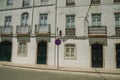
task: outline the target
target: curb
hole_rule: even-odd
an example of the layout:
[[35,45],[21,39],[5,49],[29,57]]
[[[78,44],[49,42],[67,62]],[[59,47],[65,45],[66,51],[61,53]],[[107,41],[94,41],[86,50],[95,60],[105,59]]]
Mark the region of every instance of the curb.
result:
[[59,71],[70,72],[83,73],[90,73],[97,74],[95,73],[100,74],[109,74],[116,75],[120,75],[120,72],[115,73],[117,72],[111,72],[103,71],[105,72],[94,70],[95,71],[91,71],[83,70],[84,71],[78,70],[71,70],[59,68],[60,69],[54,68],[47,68],[39,67],[25,66],[14,65],[4,64],[0,64],[0,65],[8,67],[6,66],[10,67],[8,66],[13,67],[22,68],[35,69],[47,70],[51,71],[49,70],[54,71]]

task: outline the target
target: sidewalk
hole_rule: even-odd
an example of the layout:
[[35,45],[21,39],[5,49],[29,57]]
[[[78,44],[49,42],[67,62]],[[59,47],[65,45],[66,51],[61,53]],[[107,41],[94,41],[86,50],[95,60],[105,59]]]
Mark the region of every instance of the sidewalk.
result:
[[34,65],[22,64],[16,64],[9,62],[0,62],[0,65],[3,66],[15,67],[22,68],[36,69],[49,70],[62,71],[72,72],[76,72],[89,73],[94,73],[105,74],[109,74],[120,75],[120,69],[116,69],[110,70],[112,69],[108,70],[110,69],[96,68],[85,69],[81,68],[70,68],[66,67],[68,68],[64,67],[60,67],[58,70],[55,66],[41,65],[36,65],[38,64]]

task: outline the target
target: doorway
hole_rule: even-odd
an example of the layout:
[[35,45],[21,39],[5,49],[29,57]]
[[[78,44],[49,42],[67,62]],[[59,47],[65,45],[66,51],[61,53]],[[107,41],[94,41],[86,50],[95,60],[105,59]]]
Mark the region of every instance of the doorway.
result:
[[5,42],[1,42],[0,45],[0,61],[11,61],[11,55],[12,47],[12,43],[8,41],[3,41]]
[[116,64],[117,68],[120,68],[120,44],[116,44]]
[[103,45],[101,44],[92,44],[92,67],[101,68],[103,67]]
[[46,64],[47,58],[47,42],[43,41],[38,43],[37,56],[37,64]]

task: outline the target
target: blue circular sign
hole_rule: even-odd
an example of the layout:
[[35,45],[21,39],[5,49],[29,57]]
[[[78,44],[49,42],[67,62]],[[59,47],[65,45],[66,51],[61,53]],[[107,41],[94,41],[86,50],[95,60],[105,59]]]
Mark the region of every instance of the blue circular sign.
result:
[[61,44],[61,40],[60,39],[56,39],[55,42],[56,45],[60,45]]

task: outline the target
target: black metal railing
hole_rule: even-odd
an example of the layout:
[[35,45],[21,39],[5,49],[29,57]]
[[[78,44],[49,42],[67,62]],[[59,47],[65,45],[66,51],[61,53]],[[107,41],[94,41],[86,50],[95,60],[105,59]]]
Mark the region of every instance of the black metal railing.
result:
[[2,26],[1,25],[0,30],[1,35],[12,35],[13,33],[13,27],[11,26]]
[[41,25],[37,24],[39,25],[35,25],[35,34],[50,34],[51,30],[50,25]]
[[26,34],[30,34],[30,25],[23,26],[21,25],[17,25],[16,29],[16,33],[19,34],[23,35]]
[[66,28],[65,30],[65,34],[68,35],[75,35],[75,28]]
[[89,26],[88,29],[88,34],[91,35],[107,35],[107,27],[105,26]]

